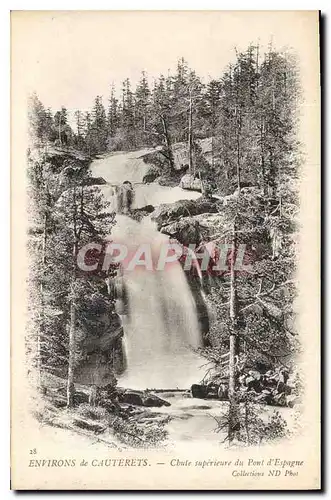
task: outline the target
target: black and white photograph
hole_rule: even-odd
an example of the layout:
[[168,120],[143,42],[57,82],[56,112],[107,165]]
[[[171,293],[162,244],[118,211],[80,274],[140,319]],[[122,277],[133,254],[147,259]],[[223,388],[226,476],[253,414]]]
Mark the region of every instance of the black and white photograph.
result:
[[14,489],[319,489],[319,234],[319,84],[319,11],[16,11],[12,13],[12,263],[19,250],[26,260],[13,268],[12,339],[12,460]]

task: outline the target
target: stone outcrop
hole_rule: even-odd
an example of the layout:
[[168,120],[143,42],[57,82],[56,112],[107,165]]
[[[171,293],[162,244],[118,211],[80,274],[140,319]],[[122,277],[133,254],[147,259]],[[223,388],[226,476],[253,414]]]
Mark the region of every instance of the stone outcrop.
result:
[[171,406],[169,402],[150,392],[146,391],[119,390],[118,396],[118,400],[120,403],[124,403],[138,406],[153,407]]
[[192,190],[202,192],[202,183],[200,179],[191,175],[191,174],[186,173],[181,179],[179,183],[179,187],[186,190]]
[[103,185],[107,184],[106,180],[102,177],[87,177],[85,180],[84,185],[90,186],[93,185]]
[[[275,370],[269,370],[264,373],[254,370],[249,370],[238,377],[238,391],[239,397],[244,401],[249,394],[250,399],[260,403],[275,406],[287,406],[292,407],[296,404],[300,403],[300,400],[296,393],[295,381],[291,379],[288,370],[284,368],[279,368]],[[212,399],[227,400],[228,396],[228,377],[215,376],[208,382],[191,385],[191,391],[192,397],[203,399]]]
[[199,245],[201,242],[201,230],[199,222],[193,217],[184,217],[177,221],[171,222],[161,228],[161,232],[168,235],[170,238],[175,239],[185,246],[192,244]]
[[151,165],[142,180],[143,183],[150,183],[155,181],[161,174],[161,169],[155,165]]
[[151,214],[155,209],[153,206],[154,205],[146,205],[146,206],[139,208],[138,208],[131,210],[130,215],[133,219],[139,222],[145,217]]
[[152,220],[157,221],[158,229],[170,222],[180,219],[183,217],[189,217],[205,213],[217,213],[221,207],[219,200],[205,198],[201,197],[196,200],[181,200],[168,204],[162,204],[154,210],[154,211],[151,215]]
[[131,182],[127,181],[126,180],[123,184],[118,187],[117,194],[117,209],[118,213],[124,214],[128,214],[130,212],[134,199],[134,191]]

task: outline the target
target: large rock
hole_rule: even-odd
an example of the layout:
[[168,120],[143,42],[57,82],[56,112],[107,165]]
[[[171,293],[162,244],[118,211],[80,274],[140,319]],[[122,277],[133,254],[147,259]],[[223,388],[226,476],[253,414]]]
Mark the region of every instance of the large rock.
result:
[[171,404],[167,401],[164,400],[158,396],[153,394],[150,394],[143,400],[144,406],[149,407],[154,407],[171,406]]
[[150,183],[155,181],[161,174],[161,169],[158,167],[154,165],[151,165],[142,180],[143,183]]
[[117,193],[117,209],[118,213],[125,214],[129,213],[131,209],[134,199],[134,192],[132,184],[130,181],[125,181],[121,184],[123,185],[118,186]]
[[84,181],[84,185],[90,186],[93,185],[103,185],[107,184],[106,180],[102,177],[87,177]]
[[[257,202],[263,202],[263,193],[261,189],[257,186],[254,186],[246,185],[241,187],[240,193],[241,199],[251,200],[252,199],[256,201]],[[220,198],[224,206],[228,205],[238,200],[238,189],[237,189],[232,193],[230,194]]]
[[95,305],[97,312],[87,318],[88,322],[78,327],[76,331],[77,353],[75,371],[74,376],[75,382],[84,385],[94,385],[98,387],[104,387],[115,382],[114,373],[119,374],[123,372],[126,367],[126,363],[124,351],[122,343],[123,329],[119,315],[113,311],[105,309],[102,314],[102,310]]
[[161,232],[168,235],[173,239],[175,239],[180,243],[185,246],[192,244],[199,245],[201,242],[201,237],[200,226],[199,222],[192,217],[184,217],[176,221],[171,222],[161,228]]
[[143,401],[142,394],[138,392],[132,392],[128,391],[124,393],[118,398],[121,403],[125,403],[134,405],[143,406]]
[[208,382],[206,381],[200,384],[193,384],[191,387],[191,391],[192,397],[203,399],[211,399],[228,400],[228,394],[229,382],[228,378],[220,375],[215,375],[210,378]]
[[196,398],[203,399],[207,397],[207,387],[206,385],[198,384],[193,384],[191,387],[191,393],[193,398]]
[[154,407],[170,406],[169,402],[150,392],[125,390],[124,392],[119,391],[119,395],[118,399],[120,403],[125,403],[137,406]]
[[156,221],[159,229],[165,224],[183,217],[192,216],[205,213],[218,213],[220,206],[219,200],[207,199],[202,197],[195,200],[181,200],[168,204],[161,204],[151,215],[152,220]]
[[179,185],[182,189],[188,190],[192,190],[201,192],[202,190],[202,184],[200,179],[193,176],[193,175],[186,173],[181,179]]
[[130,216],[135,220],[139,222],[145,217],[152,213],[154,210],[154,206],[152,205],[147,205],[145,206],[140,208],[132,209],[130,213]]

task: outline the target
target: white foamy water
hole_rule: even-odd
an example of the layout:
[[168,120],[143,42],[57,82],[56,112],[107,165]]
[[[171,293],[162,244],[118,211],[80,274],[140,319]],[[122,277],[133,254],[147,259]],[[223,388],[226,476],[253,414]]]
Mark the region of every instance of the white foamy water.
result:
[[[198,375],[202,361],[195,351],[201,344],[201,337],[197,317],[196,305],[181,265],[177,262],[162,271],[150,271],[141,266],[131,271],[123,271],[123,279],[127,292],[129,313],[122,317],[124,332],[124,339],[128,368],[119,381],[120,385],[132,388],[187,388],[203,376]],[[159,255],[160,246],[168,241],[167,236],[158,232],[154,223],[148,217],[138,222],[125,215],[117,215],[117,223],[112,231],[111,237],[114,241],[125,244],[131,249],[130,254],[141,244],[150,244],[154,259]],[[92,176],[101,176],[113,185],[120,184],[125,181],[140,182],[149,167],[141,160],[141,152],[114,155],[94,161],[91,166]],[[135,207],[141,207],[150,204],[154,206],[179,200],[197,198],[201,194],[182,190],[179,186],[174,188],[160,186],[156,183],[135,185]],[[101,187],[107,200],[114,204],[115,194],[112,186],[105,185]]]
[[102,177],[109,183],[120,184],[127,180],[133,182],[142,182],[143,177],[145,176],[150,166],[143,161],[143,156],[150,152],[155,151],[152,149],[145,149],[133,152],[117,153],[110,154],[102,158],[94,160],[91,166],[91,172],[94,177]]
[[[123,270],[123,279],[128,294],[129,314],[122,318],[125,335],[125,343],[128,365],[127,372],[120,378],[120,384],[133,388],[185,388],[197,381],[198,368],[201,364],[201,360],[193,350],[201,346],[201,338],[197,318],[196,305],[186,279],[184,271],[179,263],[175,262],[164,270],[160,271],[151,271],[142,266],[132,271],[128,270]],[[117,224],[112,232],[112,238],[118,242],[126,242],[130,249],[128,253],[133,254],[136,248],[141,244],[150,244],[153,261],[158,259],[161,245],[167,243],[168,238],[157,231],[155,225],[148,218],[139,223],[124,215],[117,215]]]
[[111,209],[116,210],[117,203],[115,190],[115,186],[119,185],[126,181],[130,181],[134,186],[135,196],[132,208],[141,208],[147,205],[157,206],[164,203],[171,203],[183,199],[197,199],[202,195],[198,192],[184,190],[177,186],[175,187],[161,186],[157,183],[143,184],[142,181],[150,166],[143,161],[143,156],[149,152],[154,151],[150,149],[140,150],[140,151],[125,153],[116,153],[100,159],[94,160],[91,166],[91,172],[94,177],[101,177],[105,179],[107,184],[99,186],[105,197],[111,204]]
[[[161,186],[157,183],[144,184],[140,183],[133,184],[134,190],[134,200],[132,206],[133,209],[142,208],[148,205],[151,205],[155,207],[167,203],[172,203],[179,200],[188,199],[196,199],[200,197],[201,193],[190,191],[183,191],[179,186],[173,187]],[[113,185],[101,185],[99,187],[104,196],[110,203],[110,209],[116,211],[117,209],[117,197],[116,190]]]

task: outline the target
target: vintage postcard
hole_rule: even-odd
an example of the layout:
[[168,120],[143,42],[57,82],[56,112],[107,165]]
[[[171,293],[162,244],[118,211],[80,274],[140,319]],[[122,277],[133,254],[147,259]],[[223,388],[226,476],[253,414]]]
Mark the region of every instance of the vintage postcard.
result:
[[11,198],[12,202],[11,463],[12,490],[317,490],[321,488],[320,464],[320,110],[319,11],[13,11],[11,17]]

